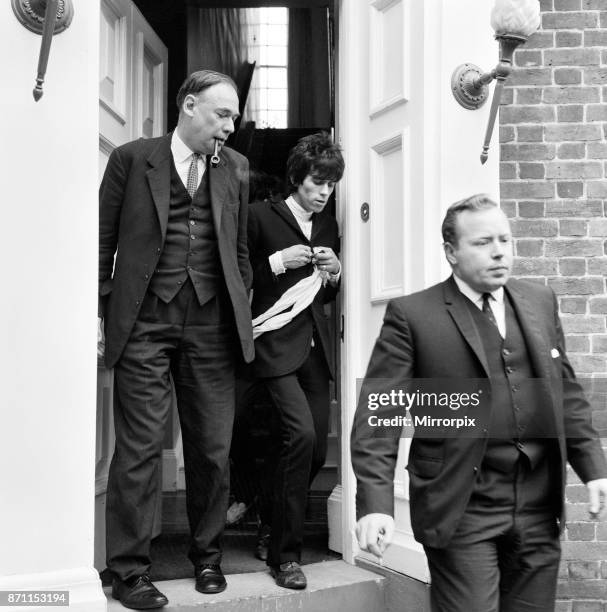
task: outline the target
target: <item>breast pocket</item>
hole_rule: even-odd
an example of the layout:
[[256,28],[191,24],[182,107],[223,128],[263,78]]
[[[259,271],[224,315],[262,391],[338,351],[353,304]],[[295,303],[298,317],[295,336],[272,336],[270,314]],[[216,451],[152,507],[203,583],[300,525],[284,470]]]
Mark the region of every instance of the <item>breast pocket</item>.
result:
[[443,457],[427,456],[417,454],[410,457],[407,467],[408,471],[422,478],[432,478],[437,476],[441,471],[443,464]]

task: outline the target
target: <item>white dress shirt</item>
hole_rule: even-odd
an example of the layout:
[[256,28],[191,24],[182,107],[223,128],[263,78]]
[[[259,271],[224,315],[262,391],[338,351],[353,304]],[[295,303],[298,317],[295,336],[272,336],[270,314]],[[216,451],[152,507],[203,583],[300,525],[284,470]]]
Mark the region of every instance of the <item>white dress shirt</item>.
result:
[[[184,143],[177,133],[177,130],[174,130],[171,140],[171,151],[177,172],[184,186],[187,188],[189,170],[194,152]],[[198,158],[198,180],[197,187],[199,186],[206,168],[206,156],[202,155]]]
[[[506,324],[505,315],[504,292],[503,286],[492,292],[487,292],[490,294],[489,305],[494,315],[501,338],[506,338]],[[452,275],[461,293],[473,302],[476,307],[482,311],[483,303],[483,294],[470,287],[467,283],[454,274]]]

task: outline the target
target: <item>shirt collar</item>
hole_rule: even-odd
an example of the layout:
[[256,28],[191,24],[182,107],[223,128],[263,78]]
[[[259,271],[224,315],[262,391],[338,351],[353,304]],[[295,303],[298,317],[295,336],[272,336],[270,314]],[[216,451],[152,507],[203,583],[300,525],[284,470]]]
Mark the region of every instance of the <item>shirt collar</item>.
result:
[[[483,294],[470,287],[470,285],[460,278],[454,273],[453,278],[461,293],[474,303],[482,303],[482,298]],[[497,303],[502,304],[504,300],[504,291],[503,287],[500,287],[493,292],[489,292],[492,297]]]
[[[171,150],[175,163],[184,163],[193,155],[193,151],[187,146],[179,136],[176,129],[173,132],[171,140]],[[204,155],[200,158],[204,161]]]
[[287,205],[296,218],[301,220],[304,222],[310,222],[313,212],[306,211],[301,205],[300,206],[291,194],[285,201]]

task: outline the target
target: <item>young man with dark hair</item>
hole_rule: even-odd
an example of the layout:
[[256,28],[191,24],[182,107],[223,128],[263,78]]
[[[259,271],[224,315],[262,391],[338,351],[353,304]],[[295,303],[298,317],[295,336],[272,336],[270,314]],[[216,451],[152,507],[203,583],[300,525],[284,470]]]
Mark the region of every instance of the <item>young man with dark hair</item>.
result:
[[339,249],[337,222],[325,209],[335,185],[343,175],[344,163],[340,150],[324,132],[302,138],[290,153],[287,164],[287,178],[291,194],[286,200],[278,202],[256,202],[250,207],[248,243],[253,273],[253,296],[252,307],[256,355],[253,367],[254,375],[263,381],[278,412],[281,431],[281,447],[273,482],[271,531],[267,560],[278,585],[288,588],[305,589],[306,580],[300,566],[305,507],[309,485],[325,462],[329,407],[329,380],[333,377],[334,369],[329,331],[323,305],[336,297],[342,268],[336,254]]

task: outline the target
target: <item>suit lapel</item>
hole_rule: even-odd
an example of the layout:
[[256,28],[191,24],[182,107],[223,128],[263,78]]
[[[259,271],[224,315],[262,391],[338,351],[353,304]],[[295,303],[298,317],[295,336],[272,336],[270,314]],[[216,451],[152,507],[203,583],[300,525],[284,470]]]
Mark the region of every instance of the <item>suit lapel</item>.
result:
[[274,211],[296,232],[302,237],[305,243],[309,243],[309,241],[302,231],[297,221],[284,200],[279,202],[272,202],[271,206]]
[[171,133],[160,140],[157,146],[148,158],[148,163],[151,167],[146,173],[152,196],[156,209],[161,230],[162,242],[165,239],[167,227],[170,202],[170,184],[171,166],[172,160],[170,147]]
[[550,378],[550,369],[548,360],[549,352],[549,348],[541,332],[542,327],[529,301],[518,288],[515,283],[510,282],[505,285],[505,291],[507,291],[516,314],[527,345],[528,352],[538,378]]
[[225,158],[222,154],[218,167],[213,168],[210,163],[210,155],[206,159],[206,172],[208,172],[209,189],[214,223],[217,237],[219,238],[220,234],[223,205],[228,184],[229,176],[229,169]]
[[489,366],[481,339],[468,307],[465,301],[467,298],[461,294],[452,276],[444,282],[444,294],[446,307],[450,315],[454,321],[460,332],[484,368],[487,377],[489,377]]

